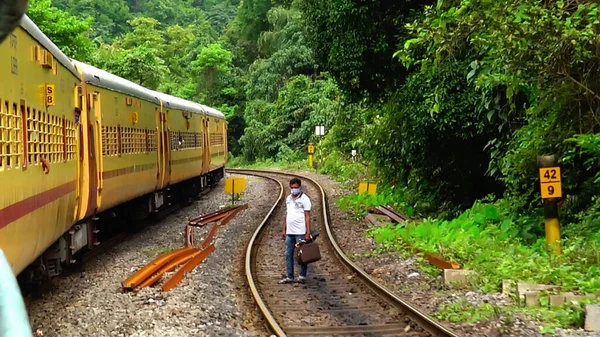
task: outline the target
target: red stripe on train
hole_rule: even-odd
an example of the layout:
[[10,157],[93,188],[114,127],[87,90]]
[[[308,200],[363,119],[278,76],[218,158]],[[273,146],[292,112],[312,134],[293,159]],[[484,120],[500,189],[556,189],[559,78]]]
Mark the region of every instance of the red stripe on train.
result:
[[74,191],[76,187],[76,181],[72,181],[53,188],[8,206],[0,210],[0,228],[4,227],[26,215],[33,212],[42,207]]

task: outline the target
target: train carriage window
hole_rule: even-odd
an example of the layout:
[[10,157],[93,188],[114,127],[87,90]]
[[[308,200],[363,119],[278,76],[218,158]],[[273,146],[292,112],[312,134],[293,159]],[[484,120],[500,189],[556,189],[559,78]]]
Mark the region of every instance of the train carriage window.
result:
[[65,125],[65,132],[66,132],[65,136],[66,144],[65,142],[66,152],[66,160],[69,161],[75,160],[76,144],[76,126],[75,122],[68,118],[64,118],[63,121]]
[[148,131],[148,151],[151,152],[156,152],[157,150],[157,136],[156,131],[155,129],[151,129],[149,130]]
[[18,112],[16,104],[11,104],[7,101],[0,100],[0,171],[4,171],[5,169],[16,168],[20,166],[23,148],[22,139],[22,116]]
[[118,145],[117,128],[113,126],[102,126],[102,139],[103,137],[102,146],[103,156],[114,156],[118,154],[117,147]]
[[39,164],[42,158],[44,158],[53,164],[65,160],[73,160],[75,149],[75,132],[72,122],[68,123],[68,128],[66,123],[63,131],[63,118],[29,107],[25,107],[27,122],[27,158],[28,164],[34,165]]

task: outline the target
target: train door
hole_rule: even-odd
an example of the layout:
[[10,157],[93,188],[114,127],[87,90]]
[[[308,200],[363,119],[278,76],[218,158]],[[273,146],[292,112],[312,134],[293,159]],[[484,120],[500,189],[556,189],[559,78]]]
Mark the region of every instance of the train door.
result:
[[223,126],[222,130],[223,130],[222,134],[224,154],[224,159],[226,163],[228,156],[228,140],[227,138],[228,126],[226,121],[223,121]]
[[158,115],[157,126],[158,154],[158,163],[159,167],[158,174],[158,184],[157,189],[159,190],[164,188],[168,185],[171,168],[170,148],[169,141],[168,109],[167,111],[161,101],[161,110],[157,111]]
[[164,148],[162,140],[163,121],[162,110],[162,102],[161,105],[161,110],[155,108],[155,119],[156,131],[155,138],[156,136],[157,164],[157,176],[156,174],[157,183],[156,188],[157,190],[162,189],[162,184],[164,180]]
[[209,121],[207,117],[205,115],[202,120],[203,132],[203,146],[204,150],[203,152],[202,171],[204,174],[208,172],[210,167],[211,154],[210,145],[210,135],[208,125]]
[[86,103],[87,107],[86,111],[87,113],[85,125],[81,126],[87,128],[88,138],[87,144],[89,179],[89,193],[87,209],[85,212],[85,217],[93,216],[95,213],[99,205],[99,189],[101,185],[100,173],[101,153],[98,149],[101,144],[101,133],[99,116],[101,115],[100,106],[100,94],[96,92],[90,93],[88,91]]
[[165,124],[163,135],[164,135],[165,151],[165,157],[166,155],[165,161],[166,167],[165,178],[163,187],[165,187],[169,184],[170,180],[170,176],[172,172],[171,143],[171,139],[170,134],[171,134],[169,110],[166,110],[164,121],[164,126]]

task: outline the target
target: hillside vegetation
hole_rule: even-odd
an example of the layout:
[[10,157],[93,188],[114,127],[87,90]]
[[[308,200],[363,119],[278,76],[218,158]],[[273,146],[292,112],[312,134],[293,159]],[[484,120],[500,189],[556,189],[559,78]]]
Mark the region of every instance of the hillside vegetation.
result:
[[[501,261],[508,255],[547,262],[536,156],[557,154],[563,172],[560,220],[566,255],[560,264],[541,263],[553,277],[542,277],[518,272],[511,262],[479,283],[483,290],[498,290],[500,278],[513,276],[564,285],[568,288],[599,292],[600,234],[600,18],[598,1],[460,0],[165,0],[31,0],[28,15],[69,55],[151,88],[214,106],[225,113],[230,124],[229,139],[232,165],[266,162],[280,164],[304,161],[308,142],[316,143],[319,169],[354,188],[361,178],[380,183],[378,197],[350,196],[339,203],[363,215],[366,205],[390,203],[408,213],[436,218],[423,227],[408,225],[385,228],[370,234],[392,246],[403,240],[488,271],[494,267],[476,257],[488,254]],[[316,125],[324,125],[328,134],[321,139],[314,135]],[[358,162],[351,161],[352,149],[358,150]]]

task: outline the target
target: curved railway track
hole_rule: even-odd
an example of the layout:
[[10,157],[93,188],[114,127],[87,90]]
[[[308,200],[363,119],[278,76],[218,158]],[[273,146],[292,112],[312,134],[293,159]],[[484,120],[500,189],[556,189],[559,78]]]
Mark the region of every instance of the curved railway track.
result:
[[[229,173],[258,176],[272,180],[279,184],[280,188],[278,199],[253,235],[248,245],[245,260],[245,270],[250,291],[270,328],[277,336],[415,336],[458,337],[458,335],[446,328],[391,292],[372,278],[348,259],[337,243],[330,225],[327,197],[322,187],[315,181],[308,177],[281,172],[227,169]],[[307,282],[303,284],[277,284],[285,272],[284,257],[284,244],[280,237],[285,213],[284,192],[291,177],[299,177],[303,182],[303,189],[311,198],[313,205],[311,213],[311,225],[319,231],[320,236],[317,240],[320,246],[322,258],[319,262],[309,265]],[[299,268],[295,263],[295,273]]]

